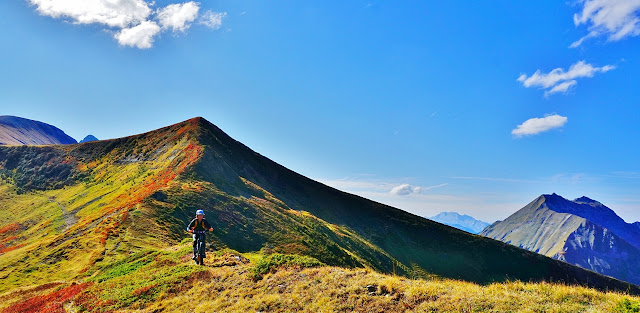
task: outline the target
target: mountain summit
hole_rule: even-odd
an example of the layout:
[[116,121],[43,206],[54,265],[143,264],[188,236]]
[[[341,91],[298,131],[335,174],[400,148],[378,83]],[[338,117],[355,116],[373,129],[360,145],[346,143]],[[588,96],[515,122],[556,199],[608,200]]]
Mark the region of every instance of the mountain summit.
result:
[[72,145],[36,147],[0,147],[0,206],[7,209],[0,211],[0,275],[6,283],[0,286],[0,294],[8,289],[80,277],[115,264],[132,253],[150,249],[166,251],[188,237],[183,230],[197,208],[205,210],[207,219],[216,231],[209,237],[218,249],[229,248],[242,253],[279,253],[311,257],[325,264],[352,268],[361,267],[413,277],[444,277],[484,283],[517,279],[524,281],[550,281],[584,285],[601,289],[640,292],[638,287],[491,239],[470,234],[385,205],[334,189],[296,173],[249,149],[203,118],[193,119],[136,136]]
[[97,140],[99,139],[94,136],[90,134],[90,135],[85,136],[84,139],[83,139],[78,143],[82,143],[94,141],[99,141]]
[[481,235],[500,240],[525,249],[536,252],[588,269],[634,283],[640,284],[640,229],[635,225],[627,223],[612,210],[599,202],[585,197],[570,201],[556,194],[541,196],[503,221],[495,223],[483,231]]
[[70,137],[57,127],[38,121],[12,116],[0,116],[0,145],[37,145],[60,144],[73,144],[77,141]]

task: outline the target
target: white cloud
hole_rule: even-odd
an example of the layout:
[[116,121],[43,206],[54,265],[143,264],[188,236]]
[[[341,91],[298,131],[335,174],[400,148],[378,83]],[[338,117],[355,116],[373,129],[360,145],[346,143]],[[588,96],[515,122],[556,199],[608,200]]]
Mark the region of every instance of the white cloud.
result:
[[135,25],[147,19],[152,11],[149,7],[148,3],[142,0],[121,0],[117,1],[101,0],[28,0],[31,4],[36,6],[36,9],[40,14],[50,16],[54,18],[70,18],[74,23],[81,24],[91,24],[96,23],[114,27],[124,28],[133,25]]
[[115,34],[114,36],[118,41],[120,45],[127,46],[136,47],[142,49],[146,49],[151,48],[154,40],[153,37],[160,32],[160,27],[154,22],[149,21],[145,21],[140,24],[131,28],[126,28]]
[[546,96],[556,93],[565,92],[571,87],[577,84],[576,78],[593,77],[595,73],[604,73],[616,68],[612,65],[608,65],[601,67],[596,67],[583,61],[580,61],[570,66],[568,72],[561,68],[557,68],[545,74],[538,70],[530,76],[523,74],[520,75],[517,80],[522,83],[524,87],[539,87],[545,89],[550,89],[545,92]]
[[[154,37],[163,31],[171,29],[175,31],[185,32],[199,16],[199,3],[193,1],[176,4],[170,4],[155,11],[150,8],[155,5],[155,1],[145,0],[27,0],[40,14],[59,19],[65,19],[76,24],[97,24],[106,26],[108,32],[112,33],[120,45],[147,49],[153,47]],[[222,18],[227,14],[208,11],[200,19],[200,23],[215,29],[220,29],[222,22]]]
[[390,192],[391,194],[398,195],[408,195],[412,193],[420,193],[421,189],[420,187],[415,187],[408,184],[403,184],[393,188]]
[[214,12],[210,10],[207,10],[201,17],[199,23],[208,27],[215,30],[220,29],[222,24],[222,19],[228,14],[225,12]]
[[577,84],[577,80],[569,80],[571,81],[566,81],[556,85],[551,89],[545,92],[545,96],[548,96],[552,94],[559,93],[566,93],[570,87],[571,87]]
[[175,31],[185,32],[191,25],[190,24],[197,18],[199,9],[199,4],[195,2],[187,2],[180,4],[172,4],[158,10],[157,17],[159,24],[164,28],[171,28]]
[[640,0],[580,0],[583,5],[582,12],[574,15],[574,23],[577,27],[582,24],[588,25],[590,33],[573,43],[569,46],[573,48],[580,46],[586,39],[601,36],[608,36],[607,41],[617,41],[627,37],[640,35],[640,20],[639,16],[640,10]]
[[390,193],[394,195],[399,195],[401,196],[413,194],[420,194],[426,191],[431,189],[443,187],[449,185],[446,183],[443,184],[431,186],[426,187],[414,186],[407,184],[403,184],[396,186],[395,187],[391,189]]
[[512,134],[518,137],[529,135],[533,135],[550,130],[556,128],[562,127],[567,122],[568,118],[555,114],[554,115],[550,115],[543,118],[532,118],[519,125],[518,125],[516,129],[512,130]]

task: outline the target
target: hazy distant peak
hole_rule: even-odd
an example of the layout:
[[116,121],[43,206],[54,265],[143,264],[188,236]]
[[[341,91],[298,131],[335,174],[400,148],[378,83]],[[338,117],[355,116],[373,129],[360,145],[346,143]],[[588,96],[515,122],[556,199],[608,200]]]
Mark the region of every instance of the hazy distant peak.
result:
[[478,220],[468,215],[462,215],[456,212],[442,212],[435,216],[428,218],[437,222],[453,227],[472,233],[476,234],[480,232],[490,224],[483,221]]
[[83,139],[78,143],[82,143],[94,141],[98,141],[99,139],[94,136],[90,134],[91,135],[88,135]]

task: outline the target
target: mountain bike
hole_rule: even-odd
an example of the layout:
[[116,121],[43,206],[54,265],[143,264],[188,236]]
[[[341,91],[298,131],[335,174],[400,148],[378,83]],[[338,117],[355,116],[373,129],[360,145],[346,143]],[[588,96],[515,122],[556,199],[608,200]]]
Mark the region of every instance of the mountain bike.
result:
[[204,260],[206,248],[205,235],[206,231],[202,231],[198,230],[199,231],[193,231],[193,235],[195,240],[194,249],[194,253],[196,257],[195,260],[197,265],[204,265]]

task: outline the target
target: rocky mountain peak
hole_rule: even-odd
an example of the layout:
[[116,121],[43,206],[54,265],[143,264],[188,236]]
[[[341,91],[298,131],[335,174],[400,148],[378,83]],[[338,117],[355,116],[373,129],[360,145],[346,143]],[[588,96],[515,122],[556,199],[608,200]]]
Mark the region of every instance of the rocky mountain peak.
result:
[[578,203],[593,204],[601,204],[601,203],[595,200],[589,198],[585,196],[581,196],[583,197],[577,198],[576,199],[572,201]]

